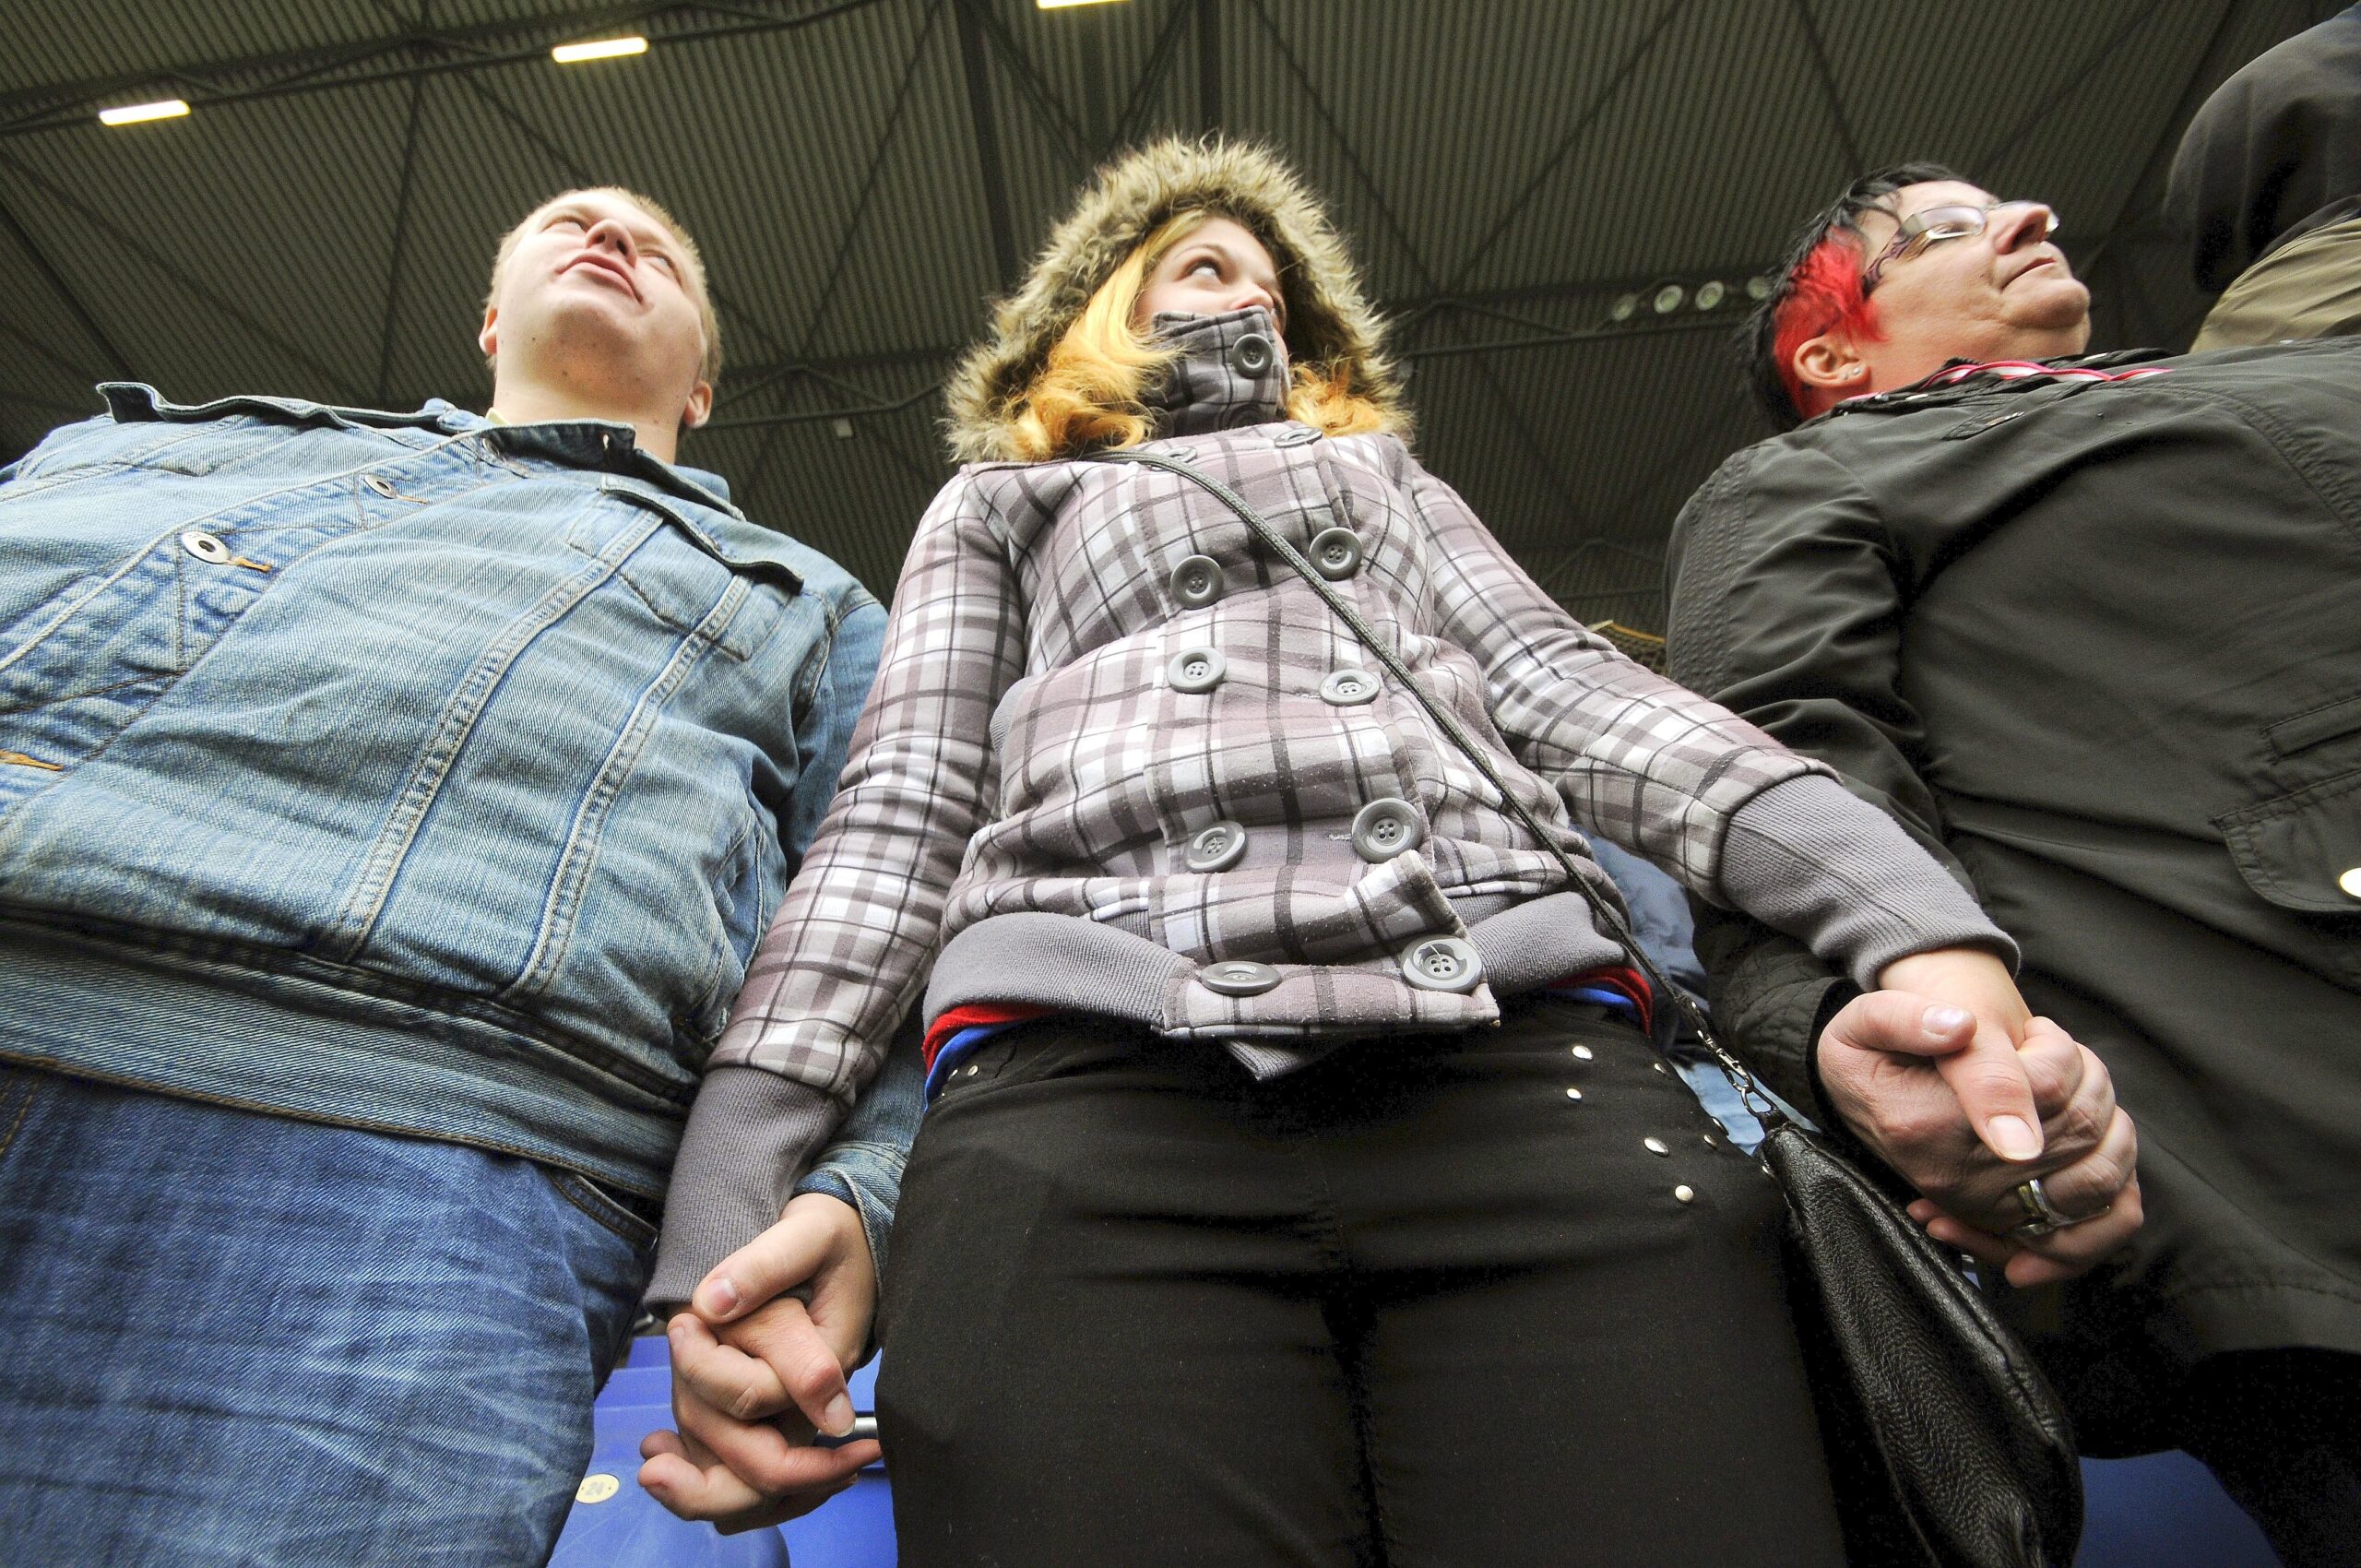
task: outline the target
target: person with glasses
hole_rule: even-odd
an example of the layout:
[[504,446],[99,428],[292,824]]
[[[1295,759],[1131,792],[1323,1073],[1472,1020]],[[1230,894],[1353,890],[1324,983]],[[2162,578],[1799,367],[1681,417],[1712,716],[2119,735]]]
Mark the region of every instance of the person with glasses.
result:
[[[2089,294],[2055,243],[2056,214],[1920,163],[1863,178],[1803,230],[1751,327],[1753,382],[1779,434],[1732,456],[1683,509],[1670,546],[1670,672],[1844,775],[1948,865],[2022,944],[2026,999],[2097,1052],[2138,1125],[2146,1227],[2082,1278],[2007,1291],[2007,1305],[2072,1405],[2086,1452],[2118,1455],[2180,1445],[2208,1462],[2291,1564],[2351,1563],[2361,1525],[2361,350],[2351,337],[2173,358],[2154,350],[2088,355]],[[1987,1159],[1958,1113],[1892,1096],[1874,1031],[1824,1029],[1852,988],[1791,943],[1741,919],[1705,910],[1699,936],[1717,1017],[1781,1093],[1854,1132],[1917,1192],[1928,1229],[2024,1284],[2017,1227],[2078,1216],[2055,1182],[2015,1190],[2016,1208],[1978,1216],[1956,1195]]]

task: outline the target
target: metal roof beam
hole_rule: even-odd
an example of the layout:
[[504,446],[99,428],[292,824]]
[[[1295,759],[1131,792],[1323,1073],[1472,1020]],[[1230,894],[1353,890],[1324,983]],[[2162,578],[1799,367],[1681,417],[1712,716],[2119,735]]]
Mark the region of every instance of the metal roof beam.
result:
[[2023,138],[2052,113],[2053,102],[2079,91],[2094,72],[2129,39],[2147,30],[2165,0],[2149,0],[2149,4],[2131,17],[2081,63],[2069,78],[2058,88],[2043,92],[2035,105],[2022,119],[1995,139],[1989,149],[1976,160],[1968,172],[1979,177],[2002,157],[2014,150]]
[[[1253,11],[1315,114],[1323,125],[1380,216],[1394,233],[1397,243],[1428,290],[1441,289],[1433,273],[1303,65],[1275,22],[1263,0],[1253,0]],[[1573,486],[1535,429],[1525,409],[1510,395],[1489,365],[1478,361],[1477,374],[1498,407],[1508,430],[1570,518],[1584,515]],[[1481,349],[1468,348],[1465,352],[1480,352]]]
[[1663,38],[1674,18],[1685,9],[1689,0],[1670,0],[1653,25],[1589,103],[1547,160],[1543,162],[1455,270],[1450,284],[1454,287],[1471,275],[1596,123],[1608,105]]
[[1091,165],[1089,154],[1090,140],[1063,101],[1060,99],[1003,21],[988,6],[978,6],[973,13],[979,25],[1006,62],[1018,87],[1045,127],[1057,137],[1076,174],[1086,173]]
[[1160,29],[1149,56],[1101,155],[1103,160],[1134,139],[1146,118],[1148,106],[1153,102],[1155,90],[1169,72],[1178,53],[1177,40],[1192,13],[1187,5],[1175,5]]
[[402,279],[402,263],[411,210],[425,81],[421,78],[411,83],[408,116],[388,254],[388,269],[374,387],[376,402],[382,407],[389,396],[388,381]]
[[[84,365],[77,365],[50,346],[0,318],[0,336],[12,339],[38,356],[77,385],[86,380],[89,374],[89,368]],[[0,397],[8,396],[0,392]]]
[[1197,51],[1197,117],[1201,130],[1209,134],[1221,128],[1222,70],[1218,0],[1195,0],[1194,11]]
[[852,247],[860,233],[875,194],[884,160],[905,118],[913,84],[946,3],[967,8],[959,0],[931,0],[909,56],[905,63],[896,90],[865,171],[863,182],[837,244],[825,285],[798,339],[799,356],[809,351],[844,280]]
[[1014,285],[1020,264],[1007,190],[1003,155],[991,102],[988,47],[979,12],[979,0],[955,0],[959,43],[983,202],[989,224],[996,287],[1005,289]]
[[1838,133],[1848,167],[1857,175],[1868,171],[1865,154],[1842,100],[1823,39],[1809,8],[1809,0],[1793,0],[1793,8],[1805,35],[1817,78]]
[[[555,13],[455,30],[417,30],[339,46],[244,56],[24,89],[0,97],[0,138],[95,123],[95,109],[107,100],[172,82],[197,107],[312,94],[457,73],[475,73],[545,59],[552,45],[623,26],[653,27],[652,41],[669,44],[799,30],[892,0],[845,0],[780,15],[777,0],[744,0],[728,6],[677,0],[665,4],[630,6],[592,12]],[[370,62],[403,53],[412,56],[397,64],[370,69]],[[700,16],[718,16],[728,19],[699,23]]]
[[85,333],[101,351],[112,374],[128,379],[134,374],[129,359],[105,331],[76,291],[5,201],[0,201],[0,229],[5,229]]

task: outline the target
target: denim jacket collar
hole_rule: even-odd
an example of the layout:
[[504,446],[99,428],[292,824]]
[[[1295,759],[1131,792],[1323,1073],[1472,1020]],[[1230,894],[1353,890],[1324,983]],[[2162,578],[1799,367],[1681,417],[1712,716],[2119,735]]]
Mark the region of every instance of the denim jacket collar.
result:
[[170,402],[151,385],[113,381],[98,386],[116,423],[155,421],[197,423],[238,413],[297,423],[322,422],[385,429],[422,429],[451,434],[477,434],[503,450],[645,481],[682,498],[744,521],[743,514],[730,501],[727,481],[708,471],[666,463],[639,448],[632,427],[617,422],[590,420],[503,425],[439,398],[431,398],[416,411],[400,412],[319,403],[299,398],[239,395],[191,406]]

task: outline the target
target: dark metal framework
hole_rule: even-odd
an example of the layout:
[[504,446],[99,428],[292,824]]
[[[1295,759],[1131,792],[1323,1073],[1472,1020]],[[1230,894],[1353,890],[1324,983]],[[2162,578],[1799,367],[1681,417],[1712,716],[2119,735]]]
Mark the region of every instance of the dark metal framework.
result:
[[[0,181],[71,210],[113,242],[352,399],[380,401],[400,390],[390,386],[422,117],[438,79],[476,99],[572,179],[590,184],[589,172],[496,89],[488,73],[544,57],[552,44],[631,29],[661,44],[794,31],[896,3],[919,11],[916,34],[815,301],[790,343],[720,289],[715,303],[757,348],[708,428],[765,430],[746,482],[758,487],[788,427],[827,422],[840,436],[872,442],[900,469],[930,490],[939,470],[931,453],[910,450],[911,413],[938,396],[956,346],[823,361],[812,352],[839,300],[888,155],[909,116],[913,86],[942,30],[953,40],[997,286],[1013,286],[1023,263],[996,95],[1009,88],[1072,180],[1145,130],[1157,103],[1180,91],[1203,130],[1224,123],[1224,49],[1245,34],[1280,64],[1392,244],[1408,262],[1419,292],[1388,303],[1405,362],[1473,361],[1472,387],[1569,529],[1599,536],[1535,564],[1552,590],[1607,553],[1654,570],[1654,557],[1607,539],[1638,489],[1602,501],[1575,483],[1502,377],[1501,355],[1640,336],[1728,330],[1747,303],[1740,282],[1762,269],[1761,258],[1679,278],[1579,279],[1500,291],[1467,286],[1693,9],[1695,0],[1663,0],[1548,151],[1445,278],[1424,255],[1270,10],[1268,0],[1172,0],[1128,89],[1096,74],[1081,111],[1062,98],[990,0],[660,0],[458,27],[433,25],[433,0],[417,0],[414,15],[376,0],[391,29],[348,43],[228,58],[152,73],[85,79],[0,95],[0,143],[77,124],[135,93],[175,92],[198,107],[409,83],[385,308],[374,374],[329,366],[83,197],[0,144]],[[2086,276],[2101,270],[2118,314],[2134,303],[2152,320],[2130,256],[2163,241],[2160,185],[2180,127],[2220,70],[2236,7],[2226,5],[2138,180],[2081,263]],[[3,198],[0,227],[114,374],[132,375],[137,367]],[[1847,165],[1861,167],[1863,143],[1809,0],[1788,0]],[[2081,90],[2124,45],[2152,25],[2166,0],[2146,0],[2075,62],[2050,99]],[[1664,314],[1632,305],[1674,282],[1688,291],[1710,278],[1729,288],[1726,307]],[[2040,122],[2040,108],[1998,133],[1975,168],[1996,168]],[[1583,597],[1647,599],[1655,588],[1608,588],[1592,581]],[[64,370],[61,355],[10,327],[5,336]],[[878,390],[881,372],[910,374],[907,390]],[[1721,421],[1691,445],[1727,432]]]

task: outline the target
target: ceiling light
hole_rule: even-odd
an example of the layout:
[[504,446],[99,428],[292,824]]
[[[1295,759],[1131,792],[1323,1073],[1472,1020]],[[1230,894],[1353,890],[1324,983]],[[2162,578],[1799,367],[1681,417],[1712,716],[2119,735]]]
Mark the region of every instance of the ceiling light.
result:
[[184,116],[191,113],[190,106],[184,100],[172,99],[151,102],[101,110],[98,116],[104,125],[115,126]]
[[558,64],[571,64],[644,53],[649,48],[647,37],[635,35],[595,41],[557,45],[551,50],[552,59]]
[[1679,308],[1686,296],[1686,291],[1679,283],[1667,283],[1655,291],[1652,300],[1652,307],[1658,315],[1667,315]]
[[1088,5],[1110,3],[1110,0],[1037,0],[1038,8],[1044,10],[1059,9]]
[[1746,285],[1746,291],[1750,299],[1758,302],[1767,299],[1774,288],[1774,280],[1767,275],[1759,275],[1748,279]]
[[1640,297],[1635,293],[1626,293],[1616,299],[1610,310],[1610,318],[1617,323],[1627,321],[1636,313]]
[[1712,311],[1722,303],[1727,293],[1726,286],[1718,280],[1708,280],[1698,287],[1695,296],[1695,307],[1701,311]]

